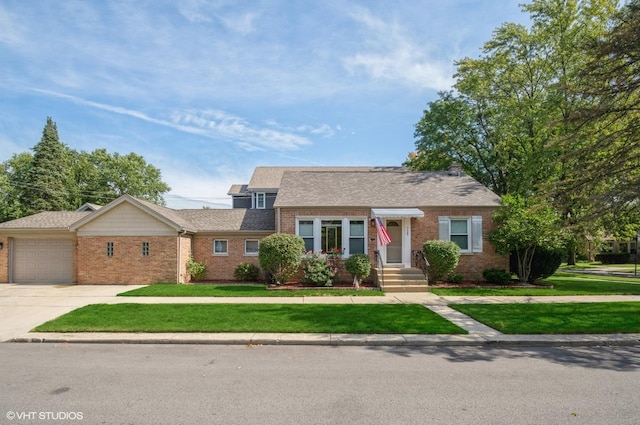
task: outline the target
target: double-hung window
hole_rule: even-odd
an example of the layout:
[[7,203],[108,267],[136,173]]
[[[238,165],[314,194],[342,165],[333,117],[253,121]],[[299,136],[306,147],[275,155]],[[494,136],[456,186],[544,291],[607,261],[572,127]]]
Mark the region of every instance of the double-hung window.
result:
[[245,256],[254,256],[258,255],[259,251],[259,241],[257,240],[245,240]]
[[364,218],[353,219],[349,218],[317,217],[309,218],[299,218],[296,223],[296,234],[304,240],[306,252],[324,252],[337,251],[347,256],[357,253],[366,253],[366,226],[367,220]]
[[452,241],[460,247],[461,253],[481,253],[483,248],[482,231],[482,216],[462,217],[457,217],[441,216],[439,219],[439,239]]
[[298,235],[304,240],[305,248],[306,252],[314,252],[314,220],[300,220],[298,223]]
[[254,208],[259,209],[265,209],[266,207],[266,193],[262,192],[258,192],[260,193],[254,193]]
[[350,220],[349,225],[349,254],[365,253],[365,220]]
[[213,243],[213,255],[228,255],[228,242],[227,240],[215,239]]

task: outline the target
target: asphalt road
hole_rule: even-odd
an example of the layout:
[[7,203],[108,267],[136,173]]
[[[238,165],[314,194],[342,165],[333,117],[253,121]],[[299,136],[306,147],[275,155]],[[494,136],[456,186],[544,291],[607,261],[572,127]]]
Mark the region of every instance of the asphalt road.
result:
[[16,344],[0,343],[0,423],[157,424],[558,424],[638,424],[640,420],[640,347],[497,349],[493,348],[256,346],[45,344]]

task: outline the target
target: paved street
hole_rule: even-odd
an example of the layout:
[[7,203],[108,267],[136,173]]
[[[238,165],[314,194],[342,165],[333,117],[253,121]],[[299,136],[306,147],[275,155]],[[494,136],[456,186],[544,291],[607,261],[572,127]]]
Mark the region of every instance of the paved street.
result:
[[[374,347],[250,346],[53,344],[5,344],[0,344],[0,423],[167,424],[185,423],[204,424],[526,424],[637,424],[640,387],[640,347],[503,349],[468,347]],[[47,420],[47,415],[61,417],[81,416],[81,420]]]

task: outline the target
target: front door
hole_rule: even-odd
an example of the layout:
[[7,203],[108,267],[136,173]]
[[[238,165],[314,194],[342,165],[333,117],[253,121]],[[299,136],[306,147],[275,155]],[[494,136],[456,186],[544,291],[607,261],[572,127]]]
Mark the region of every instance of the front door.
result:
[[402,263],[402,222],[394,220],[388,220],[386,226],[388,233],[390,237],[391,241],[386,247],[386,257],[387,263],[392,264],[398,264]]

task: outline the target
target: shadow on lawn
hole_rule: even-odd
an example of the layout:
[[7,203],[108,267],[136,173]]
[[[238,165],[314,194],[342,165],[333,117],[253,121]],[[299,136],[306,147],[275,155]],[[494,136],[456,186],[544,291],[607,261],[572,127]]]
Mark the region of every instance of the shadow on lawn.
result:
[[453,363],[482,362],[489,362],[499,359],[520,359],[524,357],[548,361],[564,365],[595,369],[600,369],[620,371],[633,371],[640,370],[640,347],[634,346],[567,347],[503,348],[481,347],[409,347],[405,346],[389,347],[380,347],[370,346],[370,350],[379,351],[383,350],[389,353],[404,357],[411,357],[422,355],[444,354],[449,361]]

